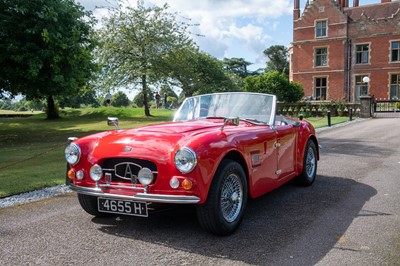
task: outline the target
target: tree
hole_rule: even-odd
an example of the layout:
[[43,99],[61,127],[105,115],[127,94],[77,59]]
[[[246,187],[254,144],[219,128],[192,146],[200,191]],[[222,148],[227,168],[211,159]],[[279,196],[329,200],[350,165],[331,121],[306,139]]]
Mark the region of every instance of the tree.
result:
[[279,101],[288,102],[297,102],[303,97],[304,93],[303,89],[299,83],[290,82],[284,73],[280,73],[277,71],[272,72],[265,72],[264,74],[256,76],[250,76],[245,79],[245,90],[251,92],[256,92],[263,93],[272,94],[276,95]]
[[275,46],[271,46],[263,52],[269,59],[267,63],[267,67],[266,71],[270,72],[277,71],[280,73],[285,73],[288,77],[289,71],[289,49],[282,45],[273,45]]
[[82,104],[83,105],[94,107],[99,107],[100,105],[98,97],[97,97],[95,89],[92,84],[89,83],[81,88],[77,94],[73,95],[65,95],[61,97],[57,97],[59,105],[62,108],[67,107],[76,108],[80,108]]
[[223,61],[224,66],[226,70],[231,71],[239,76],[243,78],[247,77],[249,74],[247,67],[252,64],[251,63],[246,61],[242,58],[224,58]]
[[[141,91],[134,97],[133,102],[137,107],[144,107],[144,102],[143,102],[145,97],[143,95],[143,91]],[[147,94],[146,99],[150,102],[154,100],[154,96],[152,91],[151,90],[147,90]]]
[[182,88],[182,97],[189,97],[195,94],[199,94],[215,92],[230,91],[241,91],[238,79],[236,79],[236,75],[225,71],[224,67],[222,62],[209,54],[201,52],[195,47],[189,47],[186,49],[182,49],[171,54],[166,63],[162,68],[167,71],[169,71],[169,76],[175,86]]
[[120,2],[118,8],[110,9],[110,16],[103,21],[104,27],[100,30],[101,48],[99,51],[99,58],[103,68],[103,77],[106,77],[109,84],[114,87],[119,87],[123,85],[126,87],[131,87],[132,83],[140,82],[141,84],[145,116],[150,116],[148,99],[149,83],[156,83],[163,79],[166,80],[165,71],[160,71],[160,66],[164,65],[170,53],[192,45],[192,41],[188,36],[187,29],[190,25],[186,22],[178,21],[175,13],[169,13],[167,4],[161,7],[153,6],[147,8],[142,0],[138,0],[136,7],[127,6]]
[[92,34],[93,30],[94,20],[90,12],[85,12],[83,7],[71,0],[1,0],[0,5],[1,14],[0,19],[0,93],[8,92],[14,95],[20,93],[28,99],[47,99],[47,119],[59,118],[54,97],[78,94],[80,90],[91,76],[96,67],[92,62],[91,52],[96,44]]
[[115,107],[125,107],[129,106],[130,102],[128,98],[125,93],[121,92],[123,91],[118,91],[117,93],[112,96],[111,101],[111,105]]

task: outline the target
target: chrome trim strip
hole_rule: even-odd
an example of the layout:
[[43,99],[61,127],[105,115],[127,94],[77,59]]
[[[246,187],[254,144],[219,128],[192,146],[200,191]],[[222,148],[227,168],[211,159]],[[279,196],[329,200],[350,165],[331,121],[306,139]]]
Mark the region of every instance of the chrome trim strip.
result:
[[[139,191],[144,192],[144,188],[140,187],[133,186],[129,186],[129,187],[125,185],[112,185],[104,184],[100,184],[97,186],[101,188],[116,189],[123,189]],[[134,183],[133,185],[135,185]]]
[[126,195],[121,195],[108,193],[104,193],[100,188],[90,188],[86,187],[78,186],[71,184],[70,189],[80,194],[109,198],[125,200],[132,200],[148,202],[161,203],[187,204],[194,204],[199,202],[200,198],[196,196],[174,195],[153,194],[145,193],[138,193],[135,195],[130,196]]

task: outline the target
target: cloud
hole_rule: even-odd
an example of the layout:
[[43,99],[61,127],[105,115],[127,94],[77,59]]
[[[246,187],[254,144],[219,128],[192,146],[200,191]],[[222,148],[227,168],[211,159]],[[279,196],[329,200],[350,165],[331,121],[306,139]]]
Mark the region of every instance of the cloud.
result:
[[[190,18],[192,22],[199,23],[198,32],[205,37],[195,37],[194,39],[204,51],[211,54],[216,57],[221,59],[225,57],[241,57],[253,63],[265,63],[265,58],[262,53],[269,45],[272,41],[273,32],[277,30],[279,25],[278,19],[283,16],[291,15],[293,11],[293,4],[291,0],[201,0],[197,1],[179,0],[168,0],[171,11],[178,11],[183,16]],[[166,2],[162,0],[150,0],[149,2],[160,6]]]
[[[262,53],[266,48],[275,43],[271,36],[276,36],[282,26],[279,22],[279,18],[290,16],[290,18],[293,11],[293,0],[181,0],[145,0],[145,4],[152,4],[160,6],[166,3],[168,4],[170,12],[176,12],[182,17],[191,19],[191,23],[200,25],[190,28],[191,32],[205,36],[203,37],[193,36],[193,38],[202,50],[220,59],[227,57],[239,57],[244,58],[248,61],[256,63],[265,62],[265,58]],[[115,0],[78,0],[86,7],[93,10],[94,6],[106,5],[110,2],[109,6],[115,4]],[[102,16],[105,14],[100,10],[94,10],[95,16]],[[137,0],[129,0],[132,6],[136,4]],[[285,45],[288,43],[279,43]]]

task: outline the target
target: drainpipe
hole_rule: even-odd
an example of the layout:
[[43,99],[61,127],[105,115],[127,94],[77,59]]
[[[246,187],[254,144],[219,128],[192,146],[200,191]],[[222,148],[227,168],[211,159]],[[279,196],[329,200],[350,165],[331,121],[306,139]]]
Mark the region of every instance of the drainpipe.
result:
[[348,98],[348,102],[350,102],[352,97],[351,92],[351,73],[352,71],[351,67],[352,53],[352,43],[350,39],[347,39],[347,82]]

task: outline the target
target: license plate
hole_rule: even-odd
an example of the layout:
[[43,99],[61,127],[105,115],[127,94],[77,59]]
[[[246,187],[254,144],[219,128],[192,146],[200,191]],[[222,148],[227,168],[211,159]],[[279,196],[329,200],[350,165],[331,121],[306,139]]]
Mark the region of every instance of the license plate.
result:
[[98,198],[98,210],[101,212],[129,215],[137,216],[148,217],[148,212],[147,203],[143,202],[129,201],[111,199],[103,198]]

